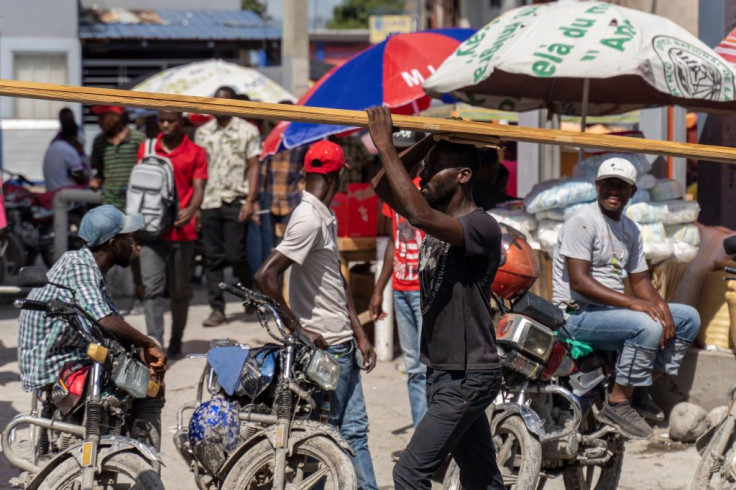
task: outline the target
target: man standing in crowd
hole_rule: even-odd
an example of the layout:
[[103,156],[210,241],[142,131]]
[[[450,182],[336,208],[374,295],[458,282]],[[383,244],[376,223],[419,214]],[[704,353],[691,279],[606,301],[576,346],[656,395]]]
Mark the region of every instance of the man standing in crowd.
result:
[[112,204],[123,212],[125,208],[125,198],[131,170],[137,161],[138,148],[145,139],[145,134],[129,127],[129,116],[123,107],[95,105],[91,107],[90,112],[98,116],[98,124],[102,132],[94,138],[90,160],[91,166],[96,170],[96,174],[89,184],[92,190],[101,189],[102,204]]
[[[373,180],[376,194],[412,225],[426,233],[420,253],[419,277],[423,322],[422,328],[421,359],[427,367],[427,393],[428,409],[393,471],[395,489],[430,489],[432,475],[450,452],[458,464],[463,488],[500,490],[505,488],[497,465],[488,421],[485,412],[499,391],[502,377],[493,332],[490,304],[490,287],[501,259],[501,229],[497,222],[472,201],[473,181],[479,166],[479,153],[473,146],[444,142],[435,145],[429,136],[403,153],[400,159],[392,142],[392,120],[388,108],[368,108],[369,130],[384,167]],[[416,189],[409,172],[426,156],[421,175],[421,191]]]
[[[256,274],[257,285],[263,292],[276,300],[286,314],[285,323],[290,330],[301,332],[307,336],[319,347],[333,355],[341,366],[338,384],[330,399],[330,422],[339,428],[354,452],[353,461],[360,490],[377,489],[367,438],[368,421],[359,368],[371,371],[375,365],[375,352],[358,319],[347,284],[340,271],[336,231],[336,217],[329,207],[338,190],[345,162],[342,149],[336,144],[323,140],[312,145],[305,156],[306,187],[301,202],[293,212],[282,241]],[[291,307],[287,305],[281,290],[279,278],[290,266],[289,291]]]
[[[181,112],[161,111],[158,116],[160,132],[154,143],[154,153],[169,159],[172,165],[179,202],[179,211],[172,228],[168,230],[156,241],[142,243],[140,259],[144,289],[144,309],[147,332],[163,346],[164,304],[164,293],[168,279],[168,289],[171,302],[172,329],[167,351],[168,359],[176,360],[182,357],[182,339],[187,320],[189,304],[192,294],[190,283],[194,242],[198,236],[193,219],[202,202],[207,174],[207,156],[205,150],[192,142],[182,131],[183,116]],[[143,159],[147,151],[148,142],[143,142],[139,148],[138,159]]]
[[[139,146],[145,139],[145,134],[129,127],[129,115],[124,108],[119,106],[95,105],[90,108],[90,113],[98,115],[98,124],[102,132],[96,136],[93,142],[90,158],[91,167],[97,171],[89,183],[89,187],[93,190],[101,190],[101,198],[102,204],[110,204],[125,212],[126,192],[131,171],[137,160],[137,154]],[[142,301],[144,294],[140,270],[139,259],[137,255],[131,262],[131,269],[135,286],[135,298]]]
[[[641,234],[635,223],[622,213],[636,190],[637,171],[630,162],[621,158],[611,158],[601,163],[596,180],[597,200],[568,219],[560,231],[553,258],[553,302],[566,311],[566,333],[601,350],[620,351],[614,386],[599,415],[629,438],[646,439],[654,434],[644,417],[658,421],[664,420],[664,413],[655,405],[646,389],[656,377],[664,373],[676,375],[687,350],[697,334],[700,324],[698,312],[690,306],[666,303],[653,286],[644,254]],[[633,295],[626,295],[623,280],[628,276]]]
[[[201,226],[204,249],[204,265],[207,278],[209,303],[212,310],[210,316],[202,322],[204,326],[218,326],[226,323],[224,295],[218,284],[223,281],[225,267],[229,264],[238,280],[246,286],[251,286],[252,276],[246,258],[246,250],[248,223],[251,219],[257,219],[258,183],[259,172],[258,159],[260,152],[260,136],[256,127],[240,118],[218,115],[198,128],[195,134],[195,142],[206,150],[209,164],[208,179],[202,204]],[[234,99],[238,96],[231,87],[222,86],[215,93],[215,97]]]
[[[382,213],[392,221],[392,240],[387,244],[382,268],[369,304],[369,310],[373,321],[386,316],[382,310],[383,292],[390,278],[392,282],[393,303],[400,344],[403,355],[405,370],[408,376],[408,390],[413,424],[415,429],[427,410],[425,385],[426,381],[425,369],[420,362],[419,356],[422,322],[419,285],[419,252],[424,236],[423,232],[413,227],[405,218],[394,211],[384,203]],[[396,147],[407,146],[396,144],[404,141],[396,133],[393,140]],[[412,182],[419,187],[420,177],[415,177]]]
[[301,185],[304,160],[308,147],[306,145],[290,149],[288,149],[266,157],[262,163],[263,195],[262,204],[265,209],[270,209],[275,236],[283,236],[283,231],[279,234],[276,229],[279,225],[285,228],[293,211],[301,200]]
[[87,166],[77,146],[79,144],[77,138],[78,128],[74,121],[64,120],[59,135],[51,143],[44,156],[43,167],[44,180],[47,191],[53,191],[63,188],[84,185],[88,182]]
[[[132,234],[143,226],[142,215],[127,216],[113,206],[103,205],[86,213],[79,227],[79,236],[87,245],[79,250],[64,253],[47,274],[49,281],[71,288],[74,292],[76,300],[105,330],[122,341],[141,349],[144,360],[159,377],[158,381],[162,383],[166,365],[166,357],[154,339],[143,334],[123,319],[110,296],[105,277],[113,265],[128,267],[131,258],[139,253]],[[18,361],[23,391],[31,391],[50,388],[56,380],[67,362],[86,361],[89,342],[75,329],[69,327],[64,319],[47,317],[43,312],[22,310],[19,317]],[[163,403],[163,389],[159,398],[137,399],[133,403],[131,436],[160,450],[161,414]],[[27,299],[45,302],[53,299],[73,301],[72,292],[49,285],[32,290]],[[78,320],[86,325],[90,322],[81,315]]]

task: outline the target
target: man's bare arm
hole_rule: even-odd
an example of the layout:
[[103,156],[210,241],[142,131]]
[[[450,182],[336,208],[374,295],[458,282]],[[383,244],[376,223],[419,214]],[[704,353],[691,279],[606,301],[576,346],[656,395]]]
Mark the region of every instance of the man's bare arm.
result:
[[[407,173],[411,175],[432,147],[434,143],[431,134],[402,152],[398,156]],[[403,216],[404,212],[400,205],[394,197],[391,187],[385,174],[386,172],[385,168],[381,168],[371,180],[371,183],[377,195],[393,209]]]
[[354,336],[356,340],[357,346],[363,356],[365,364],[365,369],[369,372],[375,367],[376,355],[373,347],[358,318],[353,299],[349,286],[344,277],[342,277],[347,303],[349,317]]
[[392,138],[393,131],[390,112],[387,108],[375,107],[367,110],[369,121],[370,134],[377,149],[385,170],[385,178],[389,183],[391,191],[389,198],[395,200],[395,205],[403,211],[399,213],[408,220],[411,225],[441,240],[457,246],[465,246],[464,230],[460,222],[457,218],[431,208],[414,184],[408,174],[393,145]]
[[254,278],[256,285],[263,293],[276,300],[281,310],[287,317],[283,319],[285,325],[290,331],[295,332],[300,331],[309,337],[316,346],[323,349],[327,347],[326,341],[320,334],[304,329],[299,320],[289,307],[283,295],[279,281],[279,278],[294,262],[283,254],[275,250],[271,254],[262,265],[256,273]]
[[646,313],[655,320],[661,321],[664,325],[665,319],[664,313],[658,305],[650,300],[637,297],[632,297],[608,288],[592,277],[590,273],[590,261],[566,257],[570,288],[574,291],[585,296],[598,304],[603,305],[625,308]]

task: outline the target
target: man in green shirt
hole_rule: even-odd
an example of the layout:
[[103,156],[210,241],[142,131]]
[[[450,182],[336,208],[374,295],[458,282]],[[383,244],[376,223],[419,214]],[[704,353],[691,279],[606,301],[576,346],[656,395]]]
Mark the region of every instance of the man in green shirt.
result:
[[90,160],[91,166],[96,170],[96,174],[89,184],[92,190],[101,189],[102,204],[110,204],[125,212],[125,195],[132,167],[136,164],[138,148],[145,139],[145,135],[137,130],[129,128],[129,116],[123,107],[114,106],[94,105],[89,111],[98,116],[98,123],[102,131],[94,140]]
[[[115,206],[119,211],[125,212],[126,191],[133,166],[137,163],[138,149],[141,144],[146,138],[144,134],[129,127],[130,119],[124,107],[118,106],[96,105],[91,107],[90,112],[98,116],[98,124],[102,131],[94,138],[90,160],[91,167],[96,170],[96,175],[89,181],[89,187],[93,190],[101,190],[102,205],[109,204]],[[131,269],[135,286],[135,298],[142,301],[144,293],[139,259],[137,256],[131,263]]]

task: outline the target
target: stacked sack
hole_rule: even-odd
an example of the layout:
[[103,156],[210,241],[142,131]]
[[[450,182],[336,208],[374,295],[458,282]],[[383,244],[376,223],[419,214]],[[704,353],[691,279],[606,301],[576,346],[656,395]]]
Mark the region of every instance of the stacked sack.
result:
[[684,190],[678,181],[667,179],[659,180],[649,173],[652,164],[642,155],[636,154],[608,153],[589,158],[577,164],[572,178],[550,180],[536,185],[525,198],[526,212],[516,211],[519,215],[523,214],[525,220],[536,220],[536,229],[530,229],[531,236],[541,249],[552,257],[559,232],[565,220],[584,206],[596,200],[595,180],[600,164],[607,159],[614,157],[624,158],[633,164],[637,171],[637,190],[626,209],[626,215],[636,223],[641,230],[646,258],[653,264],[671,258],[684,262],[690,262],[698,252],[699,232],[694,223],[697,219],[700,211],[698,203],[683,200]]

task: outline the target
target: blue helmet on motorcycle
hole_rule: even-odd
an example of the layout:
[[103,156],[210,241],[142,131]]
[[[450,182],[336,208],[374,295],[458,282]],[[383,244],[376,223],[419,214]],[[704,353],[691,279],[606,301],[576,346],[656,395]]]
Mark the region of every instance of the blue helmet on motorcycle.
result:
[[210,400],[199,405],[195,410],[189,424],[189,440],[191,447],[199,462],[204,465],[210,473],[215,474],[227,457],[231,453],[239,446],[239,428],[238,409],[236,405],[220,397],[215,397]]

